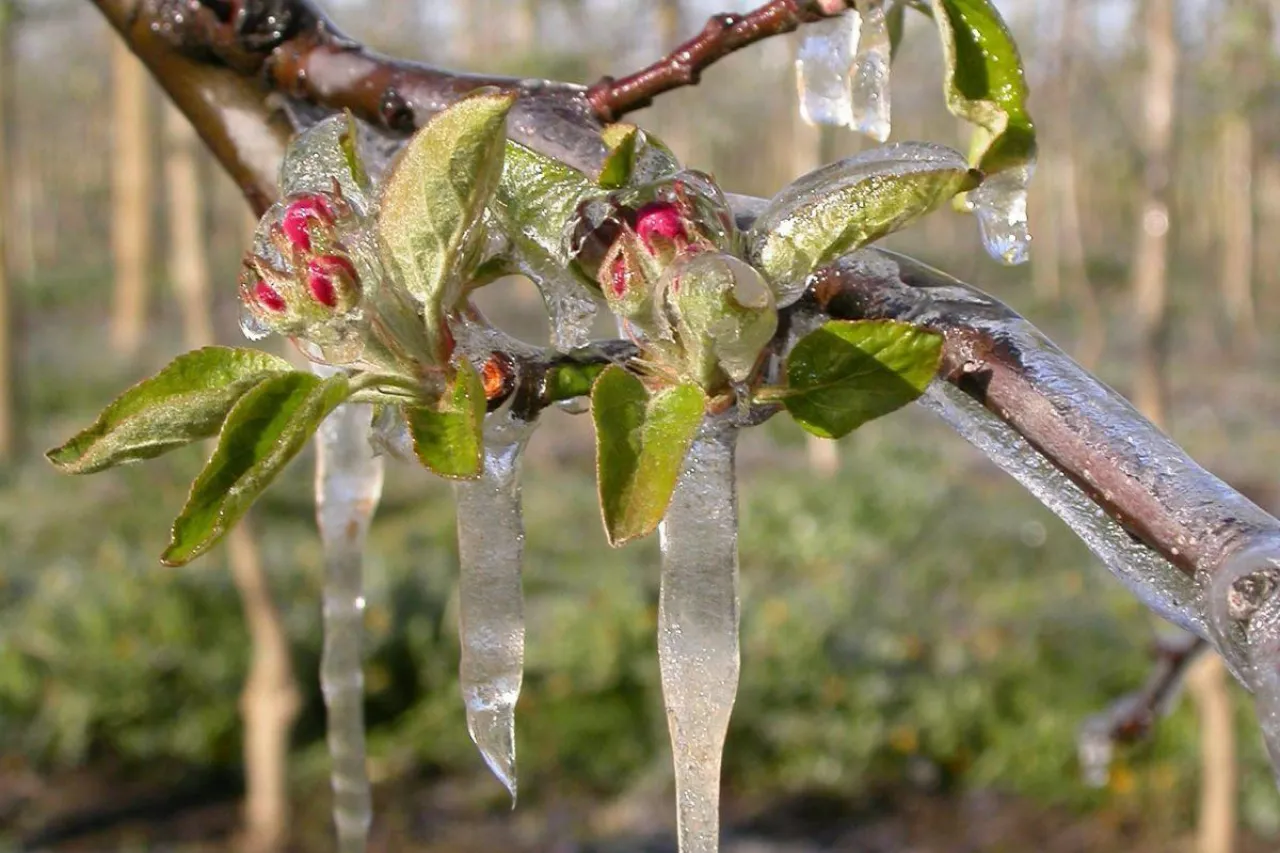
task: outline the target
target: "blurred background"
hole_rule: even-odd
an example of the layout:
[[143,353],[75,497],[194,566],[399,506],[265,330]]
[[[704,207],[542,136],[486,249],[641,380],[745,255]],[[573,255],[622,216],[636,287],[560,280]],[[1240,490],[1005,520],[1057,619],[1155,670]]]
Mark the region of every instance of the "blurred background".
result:
[[[199,447],[85,480],[58,476],[40,454],[84,424],[119,391],[195,343],[236,343],[234,272],[252,223],[239,195],[85,0],[0,0],[0,239],[0,580],[0,850],[330,850],[323,702],[318,688],[320,551],[313,525],[308,461],[295,463],[229,544],[183,570],[158,565],[168,527],[203,459]],[[725,849],[734,853],[845,851],[1262,851],[1280,846],[1280,808],[1246,694],[1207,664],[1147,743],[1119,748],[1100,785],[1087,784],[1076,755],[1079,726],[1144,680],[1163,627],[1107,575],[1059,521],[923,410],[907,409],[835,443],[808,442],[788,420],[752,432],[741,446],[743,677],[725,760]],[[1009,270],[983,255],[972,218],[941,211],[890,242],[1010,302],[1085,365],[1138,402],[1201,462],[1268,509],[1280,509],[1280,349],[1269,333],[1280,325],[1280,27],[1276,0],[1000,0],[1026,61],[1043,152],[1032,194],[1033,262]],[[458,691],[453,513],[450,488],[419,470],[391,470],[368,556],[367,709],[377,799],[373,850],[674,851],[670,762],[654,647],[658,553],[655,541],[608,549],[595,505],[590,423],[559,413],[532,441],[526,472],[528,668],[517,720],[522,799],[515,813],[468,740]],[[582,81],[632,71],[698,30],[709,13],[750,8],[743,0],[325,0],[339,26],[382,51],[460,69]],[[715,65],[698,88],[673,92],[633,118],[736,192],[770,195],[798,175],[871,144],[846,130],[813,130],[797,118],[793,37],[772,40]],[[893,81],[893,137],[964,145],[964,132],[944,109],[938,41],[927,19],[910,14]],[[545,340],[541,308],[529,285],[510,281],[482,294],[491,316],[516,333]],[[251,760],[247,818],[242,706],[250,728],[281,744]],[[287,760],[287,788],[269,782]]]

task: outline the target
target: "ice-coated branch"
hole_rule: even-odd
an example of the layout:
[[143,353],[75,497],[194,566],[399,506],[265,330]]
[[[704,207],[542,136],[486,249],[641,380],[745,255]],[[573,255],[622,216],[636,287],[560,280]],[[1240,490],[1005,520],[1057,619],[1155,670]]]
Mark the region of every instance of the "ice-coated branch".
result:
[[650,105],[656,96],[674,89],[698,84],[703,70],[726,56],[767,38],[792,32],[802,25],[841,14],[852,5],[852,0],[772,0],[746,13],[724,13],[711,16],[699,34],[678,46],[660,60],[619,80],[606,75],[587,90],[586,96],[595,113],[602,121],[611,122],[630,112]]
[[320,679],[328,715],[327,738],[330,757],[334,817],[340,853],[364,853],[372,816],[371,791],[367,773],[363,708],[364,698],[362,660],[364,608],[363,556],[366,534],[381,493],[383,477],[383,460],[374,456],[369,444],[371,407],[363,404],[348,404],[340,407],[322,423],[317,435],[316,497],[317,517],[324,549],[323,640]]
[[674,760],[679,846],[681,853],[715,853],[719,843],[719,801],[721,760],[730,717],[737,693],[740,663],[737,533],[738,525],[735,471],[736,429],[721,418],[708,418],[690,449],[660,531],[662,563],[658,637],[659,663]]

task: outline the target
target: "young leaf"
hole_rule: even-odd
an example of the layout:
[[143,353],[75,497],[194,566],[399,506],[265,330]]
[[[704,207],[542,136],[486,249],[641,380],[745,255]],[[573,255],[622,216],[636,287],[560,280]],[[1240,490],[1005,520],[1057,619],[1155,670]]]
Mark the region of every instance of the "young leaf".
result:
[[281,166],[280,180],[281,196],[288,196],[305,193],[331,193],[335,180],[346,200],[355,202],[362,210],[367,209],[370,184],[358,152],[358,131],[350,112],[326,118],[297,136],[290,142]]
[[830,321],[800,340],[789,355],[786,368],[788,386],[781,401],[798,424],[811,433],[826,438],[840,438],[865,423],[900,408],[918,397],[936,374],[941,358],[942,336],[898,321],[871,321]]
[[181,355],[157,374],[130,388],[103,410],[94,423],[59,447],[48,451],[46,456],[62,473],[89,474],[120,464],[159,456],[168,451],[216,434],[234,403],[247,391],[266,378],[293,370],[287,361],[259,350],[209,347]]
[[651,533],[663,518],[678,479],[682,463],[703,416],[707,397],[695,384],[683,384],[650,393],[639,379],[617,366],[611,366],[602,373],[592,390],[592,411],[596,429],[598,491],[608,541],[615,547]]
[[1023,165],[1034,158],[1036,148],[1035,131],[1025,107],[1027,88],[1022,63],[1015,43],[992,0],[931,0],[934,19],[937,25],[946,65],[945,90],[948,107],[953,114],[982,128],[985,133],[978,134],[971,160],[986,176]]
[[405,412],[417,457],[425,467],[440,476],[452,479],[471,479],[481,473],[483,421],[487,404],[482,379],[467,359],[458,359],[455,379],[442,396],[437,407],[406,407]]
[[537,262],[563,267],[568,265],[569,259],[564,243],[566,225],[574,218],[580,201],[599,191],[584,173],[516,143],[508,142],[502,175],[494,200],[494,212],[522,253],[537,255]]
[[474,263],[485,234],[480,220],[502,172],[505,143],[505,118],[515,98],[513,94],[476,94],[449,107],[432,118],[405,146],[382,189],[377,228],[387,262],[408,290],[425,305],[427,325],[435,356],[442,361],[448,357],[448,336],[443,316],[452,306],[467,265]]
[[973,187],[978,179],[959,152],[947,147],[926,143],[904,142],[873,149],[831,164],[802,177],[778,193],[759,216],[747,238],[749,260],[774,284],[779,304],[785,306],[799,296],[805,279],[818,267],[905,226],[942,205],[959,192]]
[[323,380],[309,373],[293,372],[269,376],[241,398],[228,414],[213,454],[193,484],[187,502],[173,525],[170,545],[160,559],[165,565],[180,566],[209,550],[247,511],[255,499],[299,452],[326,416],[348,397],[351,389],[346,374],[338,374]]
[[609,151],[602,166],[597,179],[598,186],[608,189],[615,189],[627,185],[631,178],[634,169],[637,150],[637,142],[641,132],[635,125],[623,124],[614,124],[605,128],[601,136]]

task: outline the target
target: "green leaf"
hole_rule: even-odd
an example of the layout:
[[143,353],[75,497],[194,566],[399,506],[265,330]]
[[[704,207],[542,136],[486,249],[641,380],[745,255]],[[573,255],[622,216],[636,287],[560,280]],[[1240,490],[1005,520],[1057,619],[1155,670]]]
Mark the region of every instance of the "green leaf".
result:
[[977,141],[971,162],[987,176],[1026,164],[1034,158],[1036,149],[1035,130],[1025,106],[1027,87],[1021,59],[1011,34],[991,0],[931,0],[946,65],[945,90],[948,107],[953,114],[985,130]]
[[789,355],[786,367],[788,385],[781,401],[798,424],[811,433],[826,438],[840,438],[870,420],[886,415],[919,397],[937,372],[941,357],[942,338],[939,334],[895,321],[877,320],[873,321],[831,321],[801,339]]
[[634,171],[638,137],[640,136],[639,128],[634,125],[624,124],[614,124],[605,128],[601,135],[602,140],[609,149],[597,179],[598,186],[608,189],[616,189],[628,184]]
[[209,550],[242,517],[259,495],[300,451],[325,418],[351,394],[347,376],[340,373],[323,380],[309,373],[292,372],[269,376],[241,398],[227,416],[213,454],[193,484],[187,502],[173,525],[170,545],[160,559],[165,565],[180,566]]
[[695,384],[683,384],[650,393],[640,380],[618,366],[609,366],[597,380],[592,393],[592,411],[596,429],[599,497],[608,541],[615,547],[653,532],[665,514],[687,452],[701,422],[707,398]]
[[89,474],[120,464],[158,456],[173,449],[216,434],[232,406],[248,390],[267,378],[293,369],[287,361],[259,350],[209,347],[181,355],[157,374],[130,388],[103,410],[94,423],[59,447],[48,451],[46,456],[62,473]]
[[417,457],[425,467],[440,476],[452,479],[470,479],[479,475],[482,467],[482,441],[483,423],[487,403],[482,380],[475,368],[465,359],[458,359],[456,376],[435,407],[406,407],[405,412]]
[[889,4],[886,14],[886,22],[890,43],[890,60],[895,59],[901,43],[905,28],[905,20],[906,2],[895,2]]
[[306,193],[331,193],[335,180],[344,196],[364,209],[368,206],[371,187],[358,151],[358,132],[353,116],[348,112],[324,119],[297,136],[290,142],[281,165],[280,182],[282,196]]
[[494,200],[493,210],[504,229],[512,238],[519,253],[536,266],[562,269],[570,264],[564,242],[564,233],[568,224],[576,215],[579,204],[589,196],[598,194],[599,190],[584,173],[514,142],[508,142],[503,171]]
[[748,258],[774,285],[780,306],[791,304],[786,292],[802,289],[804,279],[820,266],[905,226],[942,205],[960,191],[972,188],[978,181],[959,152],[944,146],[906,141],[877,148],[831,164],[802,177],[778,193],[762,211],[747,236]]
[[443,361],[450,355],[444,317],[458,296],[470,267],[476,263],[485,235],[480,221],[502,173],[505,145],[505,117],[515,99],[514,94],[478,94],[457,102],[436,115],[407,143],[383,186],[377,223],[378,234],[388,264],[409,292],[423,303],[434,356]]

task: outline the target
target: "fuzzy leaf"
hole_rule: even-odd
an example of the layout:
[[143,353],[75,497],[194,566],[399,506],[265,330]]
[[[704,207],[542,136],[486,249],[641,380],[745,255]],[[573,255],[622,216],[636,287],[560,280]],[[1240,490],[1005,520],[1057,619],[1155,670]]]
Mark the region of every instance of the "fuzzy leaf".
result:
[[454,380],[435,408],[424,406],[406,408],[406,416],[416,455],[423,465],[437,475],[452,479],[471,479],[481,473],[483,421],[487,404],[482,379],[467,359],[459,359]]
[[[777,194],[757,219],[747,238],[749,259],[771,282],[785,290],[799,286],[816,268],[903,227],[939,207],[958,193],[977,184],[977,179],[960,153],[944,146],[909,142],[888,145],[842,160],[803,176]],[[776,288],[780,305],[790,304],[788,298]]]
[[347,398],[351,391],[347,376],[341,373],[323,380],[311,374],[297,371],[269,376],[241,398],[228,414],[213,454],[193,484],[187,502],[173,525],[170,545],[160,559],[168,566],[182,565],[209,550],[240,519],[266,487],[301,450],[326,416]]
[[407,289],[423,303],[434,355],[443,362],[449,355],[444,317],[459,294],[468,266],[475,263],[484,239],[483,213],[502,173],[505,144],[505,117],[516,97],[511,94],[479,94],[460,101],[434,116],[405,146],[383,187],[376,227],[388,265]]
[[627,124],[615,124],[607,127],[601,136],[609,151],[600,170],[597,182],[602,188],[615,189],[627,185],[631,178],[634,169],[637,150],[637,142],[640,135],[639,127]]
[[617,366],[609,366],[597,380],[592,393],[592,411],[596,429],[598,491],[608,541],[615,547],[651,533],[662,520],[675,487],[685,456],[702,419],[707,397],[695,384],[683,384],[650,393],[639,379]]
[[786,368],[788,386],[781,400],[796,422],[809,432],[824,438],[840,438],[868,421],[888,414],[912,401],[922,393],[937,372],[941,356],[942,337],[936,333],[895,321],[831,321],[801,339],[789,355]]
[[232,406],[247,391],[266,378],[293,370],[287,361],[259,350],[209,347],[181,355],[157,374],[130,388],[103,410],[94,423],[59,447],[49,451],[46,456],[62,473],[89,474],[120,464],[154,457],[217,433]]
[[945,90],[948,107],[953,114],[976,125],[985,132],[976,135],[970,161],[987,176],[1023,165],[1034,158],[1036,149],[1035,130],[1025,106],[1027,88],[1022,63],[1015,43],[992,0],[931,0],[946,65]]

